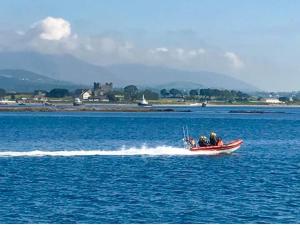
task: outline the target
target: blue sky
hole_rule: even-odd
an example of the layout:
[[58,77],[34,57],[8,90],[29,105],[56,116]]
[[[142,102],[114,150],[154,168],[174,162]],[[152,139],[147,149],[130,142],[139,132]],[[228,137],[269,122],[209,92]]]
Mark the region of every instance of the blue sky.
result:
[[[300,66],[297,62],[300,58],[300,1],[292,0],[239,1],[235,0],[162,0],[112,0],[108,1],[94,0],[77,1],[73,0],[45,0],[41,1],[35,0],[2,0],[0,10],[0,31],[21,31],[25,34],[35,24],[48,17],[61,18],[70,24],[71,35],[78,37],[77,41],[71,40],[76,47],[86,46],[97,51],[89,53],[85,50],[73,49],[74,55],[97,64],[110,64],[113,59],[126,63],[136,62],[140,56],[148,56],[143,59],[142,64],[158,64],[172,67],[172,61],[177,66],[194,70],[204,69],[229,74],[267,90],[300,90]],[[46,45],[54,45],[39,42],[35,40],[34,45],[39,51],[47,49]],[[102,45],[114,46],[114,54],[104,47],[97,49],[97,45]],[[68,42],[65,36],[62,40],[64,46]],[[234,67],[226,66],[226,59],[230,64]],[[115,49],[122,50],[122,53],[116,53]],[[197,52],[197,59],[191,59],[190,55],[195,57]],[[190,53],[189,59],[184,58]],[[62,51],[62,44],[58,45]],[[149,52],[156,56],[150,56]],[[155,62],[150,60],[155,58]]]

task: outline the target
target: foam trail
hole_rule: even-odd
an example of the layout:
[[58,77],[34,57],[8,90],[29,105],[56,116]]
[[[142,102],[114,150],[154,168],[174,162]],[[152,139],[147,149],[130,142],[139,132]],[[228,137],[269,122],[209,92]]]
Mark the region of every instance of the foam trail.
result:
[[161,156],[170,156],[175,155],[182,156],[189,155],[187,156],[196,155],[213,155],[218,153],[206,152],[192,152],[188,150],[183,148],[179,148],[168,146],[159,146],[154,148],[143,147],[139,148],[134,148],[136,147],[126,149],[124,148],[117,150],[109,151],[111,150],[90,150],[68,151],[40,151],[18,152],[0,152],[0,157],[31,157],[54,156],[62,156],[66,157],[77,156],[97,156],[95,155],[104,156],[134,156],[138,155]]

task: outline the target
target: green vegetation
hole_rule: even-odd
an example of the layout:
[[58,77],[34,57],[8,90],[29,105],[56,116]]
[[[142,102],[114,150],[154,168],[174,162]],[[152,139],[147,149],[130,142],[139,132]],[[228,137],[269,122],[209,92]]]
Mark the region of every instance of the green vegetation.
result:
[[159,94],[148,89],[141,91],[138,93],[138,98],[142,98],[142,95],[144,95],[147,100],[158,100],[159,98]]
[[0,98],[5,96],[6,95],[6,91],[4,89],[0,88]]
[[177,89],[174,88],[169,91],[169,92],[172,97],[177,98],[184,96],[183,95],[182,91],[181,91]]
[[163,88],[160,92],[161,97],[164,98],[183,98],[187,100],[208,101],[211,100],[242,101],[247,101],[250,97],[249,95],[240,91],[231,90],[207,89],[194,89],[189,91],[189,93],[174,88],[169,91]]
[[269,104],[265,99],[270,98],[280,101],[285,104],[300,104],[300,92],[286,93],[267,93],[262,92],[251,95],[240,91],[232,90],[226,90],[206,88],[188,90],[181,90],[176,88],[166,89],[162,89],[159,91],[148,89],[140,89],[135,85],[129,85],[122,88],[113,88],[112,83],[103,85],[96,83],[97,88],[85,89],[78,89],[71,91],[65,88],[55,88],[49,91],[41,90],[35,90],[31,93],[24,93],[8,92],[4,89],[0,89],[0,98],[4,98],[12,100],[21,101],[27,103],[43,103],[47,101],[51,103],[72,103],[75,98],[79,98],[86,103],[102,102],[109,103],[137,103],[140,99],[141,101],[143,94],[150,103],[157,104],[186,104],[207,102],[211,104],[216,104],[257,105],[265,105]]
[[130,86],[126,86],[124,89],[124,94],[125,100],[130,101],[131,101],[131,102],[136,100],[138,97],[138,88],[134,85],[128,85]]
[[159,94],[153,91],[148,89],[140,91],[137,87],[138,86],[132,85],[128,85],[130,86],[126,86],[123,91],[117,91],[122,95],[123,93],[125,101],[132,102],[133,102],[142,98],[143,94],[148,100],[158,100],[159,98]]
[[279,97],[279,100],[283,102],[289,102],[290,100],[290,98],[286,97]]
[[119,100],[117,96],[116,97],[117,93],[115,92],[108,92],[106,95],[108,100],[111,102],[118,102]]
[[48,94],[47,92],[47,96],[53,98],[62,98],[70,95],[69,91],[67,89],[63,89],[57,88],[56,89],[52,89]]
[[160,92],[161,97],[164,98],[168,97],[170,94],[168,90],[166,89],[162,89]]

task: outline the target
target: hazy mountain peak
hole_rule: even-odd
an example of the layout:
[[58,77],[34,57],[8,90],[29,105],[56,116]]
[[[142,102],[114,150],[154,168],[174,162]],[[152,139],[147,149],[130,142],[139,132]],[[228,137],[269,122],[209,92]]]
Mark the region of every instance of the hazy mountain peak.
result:
[[103,81],[108,82],[112,82],[116,81],[111,73],[104,68],[103,67],[90,64],[75,57],[67,54],[62,55],[58,55],[42,54],[34,52],[0,52],[0,69],[23,69],[38,73],[59,80],[69,81],[75,83],[89,85],[96,81],[102,82]]
[[[179,82],[183,83],[183,85],[188,83],[189,85],[194,84],[200,87],[200,86],[208,88],[236,89],[240,90],[249,91],[257,91],[257,88],[249,84],[230,76],[223,74],[213,72],[205,71],[189,71],[161,66],[153,66],[137,64],[122,64],[118,65],[114,65],[108,66],[105,68],[112,73],[116,77],[126,79],[128,83],[134,83],[139,85],[143,85],[156,86],[161,87],[161,85],[167,85],[171,84],[175,82]],[[180,85],[177,83],[179,87]]]
[[258,89],[242,81],[230,76],[218,73],[205,71],[189,71],[160,66],[154,66],[138,64],[122,64],[106,66],[99,66],[88,63],[70,55],[55,55],[43,54],[32,52],[0,52],[0,69],[21,69],[30,71],[58,80],[71,82],[91,86],[93,82],[112,82],[116,86],[124,86],[130,84],[134,84],[143,86],[156,87],[172,83],[177,85],[181,88],[188,84],[190,88],[194,83],[197,87],[230,89],[236,89],[246,91],[257,91]]
[[61,88],[74,89],[82,86],[68,82],[57,80],[48,77],[43,75],[32,72],[27,70],[17,69],[0,69],[0,87],[8,91],[31,92],[38,89],[41,90],[49,90],[55,88]]

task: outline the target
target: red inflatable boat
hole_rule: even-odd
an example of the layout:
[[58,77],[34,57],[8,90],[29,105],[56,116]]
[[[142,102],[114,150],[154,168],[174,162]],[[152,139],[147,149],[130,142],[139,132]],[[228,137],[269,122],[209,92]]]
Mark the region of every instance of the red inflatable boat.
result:
[[206,146],[202,147],[198,146],[194,146],[194,147],[189,144],[187,144],[188,149],[191,151],[195,151],[198,153],[209,153],[211,152],[213,154],[228,154],[233,152],[240,148],[240,147],[243,142],[243,140],[239,139],[237,140],[235,140],[227,144],[223,144],[222,146]]

